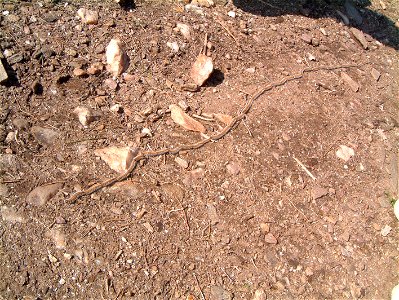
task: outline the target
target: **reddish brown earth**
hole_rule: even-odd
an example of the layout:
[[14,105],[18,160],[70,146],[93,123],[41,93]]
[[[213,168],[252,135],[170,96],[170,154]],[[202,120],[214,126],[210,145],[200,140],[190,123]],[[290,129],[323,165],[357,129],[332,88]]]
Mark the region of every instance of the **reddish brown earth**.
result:
[[[385,1],[386,11],[377,3],[361,10],[365,23],[356,27],[366,32],[367,50],[355,39],[350,26],[343,25],[333,6],[322,13],[284,4],[278,9],[262,2],[244,6],[240,1],[203,9],[205,16],[183,11],[181,5],[172,3],[138,2],[134,11],[123,10],[113,2],[57,2],[0,3],[1,11],[9,10],[9,16],[1,15],[0,47],[14,55],[2,59],[12,78],[6,85],[0,85],[1,113],[1,140],[0,299],[236,299],[252,299],[256,290],[263,291],[268,299],[388,299],[392,288],[399,282],[397,262],[399,237],[392,205],[398,194],[398,39],[398,27],[381,27],[388,18],[398,21],[397,1]],[[117,185],[80,198],[73,204],[67,201],[74,192],[117,175],[105,163],[94,155],[94,150],[110,146],[129,146],[152,150],[203,140],[199,133],[190,132],[174,124],[168,111],[169,105],[184,101],[190,108],[187,114],[221,113],[236,116],[250,95],[270,83],[298,73],[303,69],[324,66],[336,67],[355,63],[353,68],[315,71],[267,92],[257,100],[244,121],[224,138],[194,151],[187,151],[177,155],[189,163],[186,169],[175,162],[175,156],[163,156],[142,161],[124,185]],[[103,82],[112,77],[104,69],[99,75],[73,76],[76,66],[84,69],[96,62],[104,62],[105,46],[116,36],[122,40],[130,60],[127,77],[118,77],[116,90]],[[212,46],[208,50],[216,69],[207,83],[196,92],[183,91],[180,87],[190,83],[190,68],[201,50],[206,32]],[[76,16],[76,11],[83,6],[99,11],[99,25],[83,25]],[[72,111],[82,105],[92,109],[100,116],[85,129]],[[27,196],[34,188],[51,183],[54,195],[42,203]],[[192,28],[192,38],[187,40],[173,29],[179,21]],[[341,145],[353,148],[355,155],[346,162],[335,155]],[[220,131],[224,125],[220,122],[199,120],[206,126],[209,135]],[[52,141],[45,141],[35,125],[57,134]],[[343,71],[360,86],[356,93],[342,76]],[[179,53],[173,53],[166,42],[178,42]],[[150,128],[152,136],[141,136],[142,128]],[[122,107],[118,113],[110,110],[116,103]],[[374,68],[381,74],[378,80],[371,75]],[[237,13],[235,19],[226,15],[231,9]],[[314,39],[313,45],[307,43],[305,34]]]

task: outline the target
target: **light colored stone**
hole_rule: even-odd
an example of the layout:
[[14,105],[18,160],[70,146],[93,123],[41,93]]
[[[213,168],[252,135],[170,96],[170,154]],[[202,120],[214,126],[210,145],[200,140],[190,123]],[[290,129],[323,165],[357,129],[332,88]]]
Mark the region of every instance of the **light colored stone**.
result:
[[204,15],[204,11],[203,11],[202,7],[200,7],[197,5],[196,5],[189,3],[184,6],[184,10],[187,12],[193,12],[199,15]]
[[354,36],[360,43],[364,49],[368,49],[368,43],[364,35],[359,29],[352,27],[350,30]]
[[191,37],[191,27],[189,25],[182,23],[177,23],[176,28],[175,26],[176,31],[180,32],[183,36],[185,39],[189,40]]
[[25,217],[20,213],[16,211],[17,210],[13,207],[2,206],[0,211],[2,216],[2,219],[7,222],[14,223],[25,223],[26,221]]
[[264,232],[265,234],[269,233],[270,229],[270,224],[268,223],[262,223],[260,224],[260,228],[263,234]]
[[111,146],[104,148],[100,149],[96,149],[94,152],[95,155],[100,157],[104,161],[106,162],[111,169],[115,171],[120,173],[124,173],[130,165],[133,159],[137,152],[129,147],[121,147]]
[[185,169],[187,169],[189,165],[187,161],[179,157],[175,157],[175,162],[181,167]]
[[112,39],[108,45],[106,49],[107,70],[114,76],[116,77],[121,74],[127,69],[128,65],[128,59],[127,55],[123,49],[122,46],[122,42],[118,39]]
[[389,225],[385,225],[381,230],[381,235],[384,237],[388,235],[391,231],[392,229]]
[[208,217],[210,220],[212,225],[215,225],[219,223],[220,221],[219,217],[217,213],[216,207],[212,204],[210,203],[208,204],[207,205],[207,209]]
[[236,13],[234,11],[230,11],[227,13],[229,17],[234,18],[236,17]]
[[84,70],[80,68],[75,68],[73,71],[73,75],[76,77],[83,77],[87,75],[87,72]]
[[232,123],[233,119],[233,117],[229,115],[220,113],[216,113],[212,115],[215,117],[213,118],[215,118],[219,121],[225,124],[226,125],[230,125]]
[[101,73],[104,67],[104,66],[101,62],[98,62],[94,63],[87,68],[87,73],[91,75],[97,75]]
[[341,159],[345,161],[346,162],[350,160],[355,154],[354,150],[351,148],[344,145],[340,145],[338,150],[336,152],[336,156]]
[[399,200],[396,200],[395,204],[394,205],[394,213],[396,217],[398,220],[399,222]]
[[73,112],[77,115],[78,118],[80,123],[85,127],[86,127],[91,123],[99,118],[99,115],[97,114],[91,109],[87,107],[83,106],[79,106],[75,108]]
[[107,189],[107,193],[108,192],[115,194],[119,193],[123,195],[128,197],[133,200],[138,198],[144,195],[145,190],[139,184],[129,180],[124,181],[120,182],[114,184],[114,185]]
[[371,73],[371,74],[375,81],[379,81],[381,74],[379,71],[374,68],[372,68]]
[[191,3],[195,5],[197,5],[201,7],[204,7],[209,8],[215,6],[214,2],[211,0],[192,0]]
[[265,300],[267,299],[265,291],[263,289],[260,289],[256,290],[252,299],[253,300]]
[[278,241],[275,236],[271,233],[267,233],[265,236],[265,242],[269,244],[277,244],[278,242]]
[[66,237],[64,233],[61,230],[57,229],[52,229],[47,232],[46,231],[46,236],[52,240],[57,249],[65,249],[66,245]]
[[8,75],[0,59],[0,83],[3,83],[7,81],[8,79]]
[[77,14],[81,19],[83,23],[90,25],[94,25],[98,23],[98,17],[99,19],[98,12],[96,11],[94,11],[83,8],[80,8],[77,12]]
[[230,163],[226,165],[227,172],[232,175],[238,175],[240,172],[240,167],[238,163],[234,162],[230,162]]
[[345,83],[347,83],[354,92],[358,92],[360,87],[358,83],[354,80],[347,74],[345,72],[341,72],[341,77]]
[[212,74],[213,70],[213,63],[212,58],[207,56],[203,54],[200,54],[197,58],[191,69],[190,76],[194,82],[195,83],[199,86],[202,86],[210,76]]
[[169,106],[171,113],[171,117],[174,122],[179,125],[188,130],[204,133],[206,132],[206,128],[199,122],[195,120],[186,114],[179,106],[173,104]]
[[311,193],[312,199],[315,200],[323,197],[327,195],[328,195],[328,189],[318,186],[316,186],[312,188]]
[[180,48],[177,42],[168,42],[166,43],[167,47],[169,47],[174,53],[178,53],[180,49]]
[[392,289],[391,296],[391,300],[399,300],[399,284],[397,285]]
[[26,199],[26,200],[29,204],[37,206],[41,206],[47,203],[50,199],[56,195],[59,190],[63,187],[63,183],[53,183],[55,184],[50,184],[39,186],[32,190],[28,195]]

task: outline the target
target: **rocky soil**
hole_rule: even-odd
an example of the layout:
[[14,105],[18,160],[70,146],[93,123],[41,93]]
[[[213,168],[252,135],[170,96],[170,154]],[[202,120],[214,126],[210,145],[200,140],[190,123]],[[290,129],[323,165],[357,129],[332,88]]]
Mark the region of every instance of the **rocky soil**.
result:
[[[0,98],[1,102],[0,207],[0,299],[341,299],[389,299],[392,288],[398,283],[398,224],[392,206],[398,196],[398,80],[399,11],[397,0],[368,3],[333,2],[325,4],[259,0],[255,1],[197,1],[199,5],[176,2],[136,1],[135,6],[125,7],[111,1],[4,1],[0,3]],[[128,178],[71,202],[72,195],[124,172],[135,154],[197,142],[222,131],[255,93],[270,84],[300,73],[305,69],[310,71],[269,90],[255,101],[246,117],[225,136],[198,149],[143,159]],[[107,66],[108,45],[112,39],[119,39],[121,48],[111,54],[120,59],[114,67]],[[204,83],[198,77],[209,65],[211,60],[213,72]],[[205,61],[194,75],[192,67],[201,52]],[[178,122],[175,114],[189,123],[189,127]]]

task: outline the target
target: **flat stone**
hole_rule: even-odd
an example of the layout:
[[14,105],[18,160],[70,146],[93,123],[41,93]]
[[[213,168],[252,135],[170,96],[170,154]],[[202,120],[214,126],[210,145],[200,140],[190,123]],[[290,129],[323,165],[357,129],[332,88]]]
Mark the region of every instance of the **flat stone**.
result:
[[271,233],[269,233],[265,235],[265,242],[269,244],[277,244],[278,242],[277,238]]
[[328,189],[318,186],[316,186],[312,188],[311,193],[312,199],[315,200],[323,197],[327,195],[328,195]]
[[28,120],[23,118],[16,118],[12,120],[12,124],[14,125],[16,129],[20,130],[24,130],[28,129],[30,125]]
[[371,75],[374,79],[375,81],[379,81],[381,74],[379,71],[374,68],[371,70]]
[[217,211],[214,205],[210,203],[208,204],[207,205],[207,209],[208,217],[210,220],[212,225],[215,225],[219,223],[220,221],[219,217],[217,213]]
[[187,161],[186,160],[179,157],[175,157],[175,162],[181,167],[185,169],[187,169],[189,165]]
[[234,162],[229,162],[231,163],[227,164],[226,168],[228,173],[232,175],[238,175],[240,172],[240,167],[238,163]]
[[356,28],[351,28],[350,30],[355,38],[357,39],[364,49],[368,49],[368,43],[363,33],[363,32]]
[[14,223],[22,223],[26,222],[26,220],[22,213],[17,212],[15,208],[13,207],[2,206],[0,210],[2,217],[3,220],[7,222]]
[[53,144],[58,137],[59,133],[51,129],[49,129],[37,126],[33,126],[31,129],[31,132],[39,144],[43,145],[44,146],[49,146]]
[[125,196],[128,196],[131,200],[137,199],[143,195],[145,191],[140,184],[134,182],[129,180],[119,182],[107,189],[107,191],[114,194],[119,193]]
[[231,300],[233,296],[230,292],[224,289],[220,286],[211,286],[209,300]]
[[63,183],[53,183],[55,184],[50,184],[37,187],[30,192],[27,197],[26,200],[28,203],[37,206],[41,206],[47,203],[50,199],[56,195],[59,190],[63,187]]
[[358,83],[350,77],[347,73],[343,72],[341,73],[341,77],[345,83],[347,83],[352,90],[354,92],[358,92],[360,87]]
[[8,75],[0,59],[0,83],[3,83],[7,81],[8,79]]
[[9,189],[6,184],[0,184],[0,198],[4,198],[8,197],[9,193]]
[[305,34],[307,33],[303,34],[302,34],[301,38],[305,43],[310,44],[312,43],[312,36],[309,34]]
[[0,174],[5,172],[14,173],[14,174],[19,170],[21,166],[20,163],[17,158],[16,155],[12,154],[0,154]]
[[133,149],[129,147],[120,147],[113,146],[100,149],[96,149],[94,152],[95,155],[100,157],[104,161],[105,161],[112,170],[122,173],[126,171],[130,165],[133,159],[137,153],[138,149]]

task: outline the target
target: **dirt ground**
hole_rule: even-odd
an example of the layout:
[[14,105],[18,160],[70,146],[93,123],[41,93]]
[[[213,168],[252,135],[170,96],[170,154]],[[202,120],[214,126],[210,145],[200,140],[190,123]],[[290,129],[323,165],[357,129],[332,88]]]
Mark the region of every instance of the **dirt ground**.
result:
[[[62,1],[0,2],[0,47],[10,80],[0,87],[1,110],[0,199],[0,299],[389,299],[391,290],[398,282],[398,224],[391,207],[398,194],[398,69],[398,5],[397,1],[378,1],[357,9],[363,19],[361,25],[356,25],[356,13],[347,27],[337,11],[346,13],[342,3],[319,6],[284,1],[231,1],[202,9],[202,14],[184,10],[182,4],[174,2],[137,1],[134,9],[123,9],[112,1]],[[337,67],[348,64],[358,66],[305,73],[302,77],[270,90],[256,100],[246,118],[224,138],[196,150],[147,159],[137,167],[128,180],[80,198],[74,203],[67,201],[72,194],[116,175],[93,151],[110,146],[128,146],[150,151],[203,140],[199,133],[187,131],[170,120],[169,105],[185,102],[189,115],[198,115],[210,134],[221,131],[223,123],[208,118],[213,112],[236,116],[250,96],[267,84],[318,66]],[[115,80],[105,69],[98,74],[77,76],[76,67],[85,70],[96,62],[104,62],[105,48],[113,37],[120,37],[131,61],[126,73]],[[206,84],[197,91],[191,91],[190,69],[203,45],[205,34],[209,34],[208,54],[213,59],[215,70]],[[99,11],[99,23],[95,25],[82,24],[76,13],[81,6]],[[77,106],[89,107],[97,117],[86,127],[81,125],[74,112]],[[190,25],[192,32],[188,39],[174,29],[178,22]],[[355,37],[352,28],[363,30],[367,44],[366,50]],[[354,151],[346,161],[337,156],[338,149]],[[41,185],[44,197],[28,197],[31,191]],[[177,42],[179,49],[174,52],[167,43]]]

